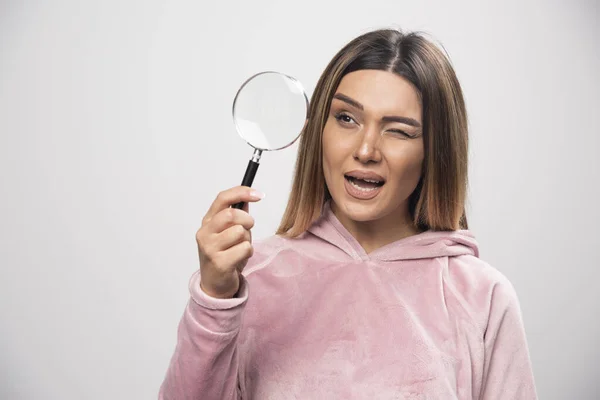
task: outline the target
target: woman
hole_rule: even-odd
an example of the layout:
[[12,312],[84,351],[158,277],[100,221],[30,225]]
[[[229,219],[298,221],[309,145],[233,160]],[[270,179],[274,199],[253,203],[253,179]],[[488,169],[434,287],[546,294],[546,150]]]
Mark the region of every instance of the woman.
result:
[[245,186],[222,191],[209,209],[197,234],[201,269],[190,280],[191,298],[179,325],[177,346],[159,394],[161,399],[531,399],[537,398],[518,300],[512,285],[501,273],[478,258],[478,245],[468,229],[464,208],[467,185],[467,117],[461,89],[450,62],[437,47],[417,32],[407,34],[394,30],[379,30],[362,35],[345,46],[332,60],[320,78],[311,100],[309,120],[300,142],[292,192],[278,234],[252,246],[251,240],[252,217],[245,211],[229,208],[234,203],[259,201],[263,195]]

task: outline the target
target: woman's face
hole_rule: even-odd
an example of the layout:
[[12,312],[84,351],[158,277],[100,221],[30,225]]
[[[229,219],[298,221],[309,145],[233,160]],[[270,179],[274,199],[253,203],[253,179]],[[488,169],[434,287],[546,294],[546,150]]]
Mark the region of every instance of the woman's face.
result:
[[424,155],[422,128],[422,110],[417,91],[407,80],[391,72],[376,70],[359,70],[344,76],[333,98],[323,134],[323,166],[326,183],[334,203],[335,211],[354,221],[373,221],[387,216],[403,218],[408,218],[408,198],[419,183]]

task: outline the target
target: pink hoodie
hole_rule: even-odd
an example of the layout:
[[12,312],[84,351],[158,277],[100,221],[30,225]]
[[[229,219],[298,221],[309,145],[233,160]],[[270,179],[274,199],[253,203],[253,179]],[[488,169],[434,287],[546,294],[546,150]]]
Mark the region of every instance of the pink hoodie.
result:
[[426,232],[394,242],[367,254],[335,216],[327,203],[319,220],[297,240],[275,236],[254,245],[256,251],[245,268],[239,299],[214,299],[200,290],[198,271],[190,280],[191,296],[179,326],[177,346],[159,393],[159,400],[203,399],[208,400],[261,399],[486,399],[532,400],[537,397],[519,303],[513,286],[500,272],[479,259],[476,241],[468,231]]

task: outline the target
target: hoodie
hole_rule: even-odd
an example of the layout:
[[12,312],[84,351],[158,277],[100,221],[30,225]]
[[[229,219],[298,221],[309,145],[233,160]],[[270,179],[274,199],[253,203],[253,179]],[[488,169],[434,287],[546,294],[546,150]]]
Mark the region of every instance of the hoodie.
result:
[[326,202],[321,216],[305,233],[294,239],[275,236],[254,244],[255,251],[243,272],[238,297],[230,299],[212,298],[200,290],[200,272],[193,273],[189,285],[190,297],[178,328],[177,345],[159,392],[159,400],[336,399],[434,399],[531,400],[537,397],[520,307],[514,288],[504,275],[480,259],[475,238],[468,230],[438,232],[428,231],[391,243],[368,254],[338,220]]

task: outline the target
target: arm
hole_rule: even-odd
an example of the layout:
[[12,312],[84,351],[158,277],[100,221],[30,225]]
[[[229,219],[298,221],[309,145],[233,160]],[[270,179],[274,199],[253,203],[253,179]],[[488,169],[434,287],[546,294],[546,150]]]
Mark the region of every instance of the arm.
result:
[[242,398],[238,390],[238,368],[237,339],[240,328],[242,315],[248,296],[247,282],[243,277],[237,298],[228,299],[218,299],[210,297],[200,289],[200,275],[197,271],[190,280],[190,291],[191,297],[179,324],[177,345],[159,392],[159,400],[205,399],[210,400],[238,400]]
[[492,292],[490,311],[487,328],[484,337],[485,355],[482,392],[480,398],[484,400],[499,400],[503,399],[520,400],[536,400],[537,396],[527,342],[520,307],[516,293],[511,283],[506,280],[495,285]]

